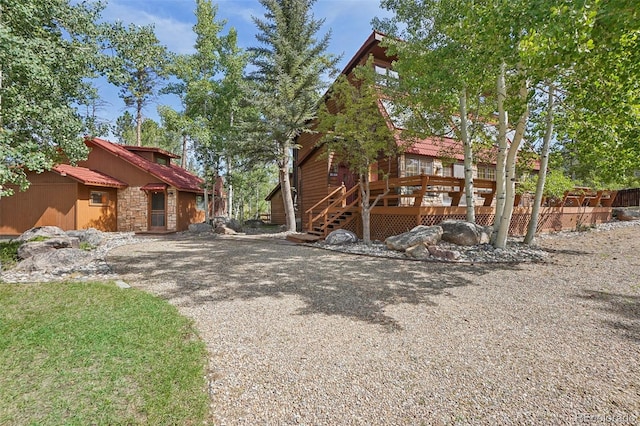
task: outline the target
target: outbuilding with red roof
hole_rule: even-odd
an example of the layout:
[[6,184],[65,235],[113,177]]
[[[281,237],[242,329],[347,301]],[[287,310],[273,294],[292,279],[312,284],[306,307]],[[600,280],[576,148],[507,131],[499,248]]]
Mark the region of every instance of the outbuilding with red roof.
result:
[[91,150],[87,160],[75,165],[61,164],[44,173],[29,173],[30,188],[24,192],[17,191],[13,196],[0,198],[0,235],[14,235],[36,226],[53,225],[66,230],[88,228],[92,227],[103,231],[170,232],[185,230],[192,223],[202,222],[204,218],[203,180],[172,162],[179,156],[158,148],[121,145],[97,138],[88,138],[84,141]]

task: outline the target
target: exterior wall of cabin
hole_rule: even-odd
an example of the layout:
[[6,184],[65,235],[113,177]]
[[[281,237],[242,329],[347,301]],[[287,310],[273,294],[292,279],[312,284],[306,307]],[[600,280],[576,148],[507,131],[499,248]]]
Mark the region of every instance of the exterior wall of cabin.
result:
[[270,201],[271,209],[271,224],[283,225],[286,224],[286,219],[284,207],[284,203],[281,189],[279,189],[272,197]]
[[87,160],[79,163],[79,166],[99,171],[107,175],[126,183],[131,187],[141,187],[149,183],[163,183],[160,179],[156,178],[147,172],[99,148],[93,148],[91,151]]
[[[112,232],[117,231],[117,194],[118,190],[115,188],[95,187],[78,184],[77,213],[77,219],[75,229],[81,229],[94,228],[106,232]],[[97,198],[100,198],[100,202],[97,202]]]
[[304,230],[309,218],[304,212],[326,196],[336,187],[329,186],[329,163],[323,150],[318,150],[303,164],[300,167],[299,179],[297,188],[299,196],[298,201],[298,208],[302,221],[302,226]]
[[205,211],[199,209],[197,200],[198,194],[185,192],[180,192],[176,191],[177,195],[177,219],[175,227],[175,231],[182,231],[187,230],[190,224],[204,222],[205,218]]
[[18,235],[35,226],[57,226],[64,230],[75,229],[76,219],[76,203],[79,184],[71,178],[61,176],[53,172],[44,172],[40,174],[31,173],[27,176],[31,184],[27,191],[21,192],[16,188],[14,195],[0,198],[0,235]]
[[141,190],[139,186],[131,187],[132,186],[119,190],[117,196],[117,230],[121,232],[144,232],[148,230],[148,212],[149,208],[148,203],[147,193]]

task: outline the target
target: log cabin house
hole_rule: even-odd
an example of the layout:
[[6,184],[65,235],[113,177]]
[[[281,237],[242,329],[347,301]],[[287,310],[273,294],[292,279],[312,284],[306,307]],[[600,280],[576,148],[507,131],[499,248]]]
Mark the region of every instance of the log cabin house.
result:
[[91,150],[87,159],[75,166],[65,164],[57,165],[51,170],[39,174],[31,172],[27,175],[31,185],[27,191],[22,192],[16,191],[14,195],[0,198],[0,235],[17,235],[33,227],[49,225],[58,226],[64,230],[83,229],[92,227],[103,231],[170,232],[185,230],[190,223],[202,222],[204,218],[203,180],[172,162],[177,156],[160,148],[129,146],[121,145],[97,138],[88,138],[84,141]]
[[[381,181],[376,182],[381,172],[388,176],[393,190],[384,200],[382,205],[374,210],[372,214],[408,213],[407,208],[399,211],[398,207],[454,207],[463,218],[464,212],[462,192],[464,187],[464,172],[462,148],[458,141],[445,138],[428,138],[414,142],[403,154],[393,158],[381,158],[371,171],[372,189],[379,193],[383,188]],[[359,234],[357,215],[353,214],[358,208],[357,180],[346,165],[326,152],[325,148],[316,144],[322,135],[304,133],[297,138],[298,149],[294,151],[292,184],[298,217],[303,231],[325,235],[332,229],[339,227],[349,228]],[[375,69],[378,74],[395,78],[399,76],[391,69],[395,57],[387,56],[386,49],[379,44],[385,36],[374,30],[342,72],[348,76],[356,66],[366,63],[369,57],[373,56]],[[475,202],[481,206],[491,206],[495,189],[495,164],[477,164],[474,169],[476,187]],[[397,136],[398,145],[403,144],[401,126],[394,116],[392,103],[381,98],[380,109],[387,123]],[[267,201],[271,201],[271,215],[273,223],[284,223],[284,210],[279,185],[267,196]],[[412,218],[406,221],[406,226],[390,227],[405,230],[416,225],[415,213]],[[339,220],[345,212],[328,212],[344,204],[348,218]],[[372,233],[376,222],[376,217],[372,217]],[[332,215],[334,219],[328,219],[327,215]],[[383,226],[389,229],[389,223]]]
[[[372,198],[389,188],[389,193],[371,210],[371,239],[378,240],[404,232],[418,225],[435,225],[446,219],[465,220],[463,151],[460,142],[453,139],[432,137],[416,141],[395,158],[380,158],[370,172]],[[350,230],[361,236],[360,203],[357,179],[348,168],[318,143],[322,135],[304,133],[297,138],[298,149],[294,150],[293,171],[291,181],[299,229],[321,239],[334,229],[342,228]],[[611,191],[580,191],[576,193],[568,192],[561,203],[542,208],[537,229],[543,231],[555,231],[604,222],[611,219],[611,204],[616,193]],[[496,166],[490,161],[474,165],[474,199],[476,222],[482,225],[492,225],[495,216]],[[356,66],[363,64],[372,56],[376,72],[386,78],[399,78],[392,68],[395,57],[388,56],[384,47],[379,44],[385,36],[374,30],[341,73],[349,75]],[[380,110],[387,124],[396,136],[397,143],[403,147],[401,117],[395,117],[392,102],[380,98]],[[515,207],[509,229],[510,235],[524,235],[531,215],[530,206]],[[272,223],[284,224],[285,218],[281,191],[278,185],[266,199],[271,202]],[[388,181],[378,179],[381,173],[389,177]],[[300,238],[301,242],[313,240],[308,238]]]

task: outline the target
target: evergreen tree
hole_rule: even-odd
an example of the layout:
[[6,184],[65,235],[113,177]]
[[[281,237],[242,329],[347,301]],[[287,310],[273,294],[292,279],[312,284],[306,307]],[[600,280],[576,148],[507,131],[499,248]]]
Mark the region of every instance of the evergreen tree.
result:
[[259,31],[256,37],[261,46],[249,49],[254,54],[252,63],[257,70],[251,76],[256,83],[255,104],[259,112],[259,119],[253,129],[254,141],[254,155],[276,163],[279,170],[279,178],[283,194],[287,229],[295,232],[296,226],[295,215],[289,173],[291,164],[292,150],[296,148],[295,140],[302,132],[310,132],[311,120],[315,118],[319,104],[319,98],[326,85],[323,80],[323,75],[335,73],[335,66],[339,58],[326,53],[330,37],[330,31],[321,37],[317,36],[324,21],[315,19],[311,11],[314,0],[259,0],[266,10],[264,19],[253,17]]

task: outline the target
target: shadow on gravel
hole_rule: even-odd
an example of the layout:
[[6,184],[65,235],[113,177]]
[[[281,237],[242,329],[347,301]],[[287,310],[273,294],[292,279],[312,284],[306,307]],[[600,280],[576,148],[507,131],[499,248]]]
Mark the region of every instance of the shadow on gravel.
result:
[[408,261],[342,254],[313,248],[288,244],[281,241],[197,240],[168,240],[166,250],[156,244],[153,249],[130,258],[125,254],[109,256],[108,262],[117,274],[137,274],[132,279],[153,290],[153,282],[165,282],[173,284],[159,294],[177,305],[190,306],[235,300],[249,300],[264,297],[280,298],[294,296],[306,304],[295,314],[302,315],[321,314],[341,316],[385,327],[390,331],[402,329],[397,321],[385,313],[385,306],[401,304],[418,304],[435,305],[433,298],[440,295],[451,296],[448,290],[457,287],[473,285],[473,278],[497,270],[515,270],[519,266],[511,264],[479,264],[471,265]]
[[615,314],[619,319],[604,322],[609,326],[624,338],[640,343],[640,296],[625,295],[610,293],[599,291],[585,291],[584,294],[577,296],[579,299],[597,303],[594,308],[606,311]]

